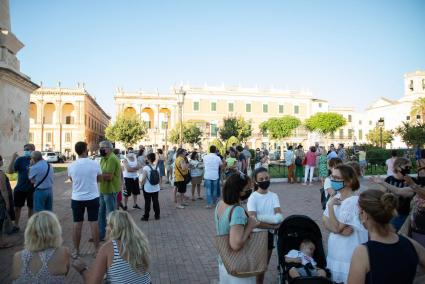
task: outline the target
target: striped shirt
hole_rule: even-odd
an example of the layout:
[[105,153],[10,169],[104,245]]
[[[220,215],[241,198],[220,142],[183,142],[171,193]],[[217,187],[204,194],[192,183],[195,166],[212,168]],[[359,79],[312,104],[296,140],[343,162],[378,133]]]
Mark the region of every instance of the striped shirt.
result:
[[117,244],[116,240],[112,240],[114,251],[114,255],[112,265],[108,268],[106,282],[109,283],[123,283],[130,284],[134,283],[143,284],[151,284],[151,278],[149,273],[143,271],[139,273],[133,270],[127,261],[124,260],[120,255]]

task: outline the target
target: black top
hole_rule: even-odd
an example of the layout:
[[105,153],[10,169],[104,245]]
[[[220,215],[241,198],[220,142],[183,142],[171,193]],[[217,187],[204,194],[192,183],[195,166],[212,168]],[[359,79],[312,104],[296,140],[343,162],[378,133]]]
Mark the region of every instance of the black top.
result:
[[[397,208],[398,214],[403,215],[408,215],[410,212],[410,206],[411,198],[398,196],[399,202],[399,204]],[[385,182],[389,184],[399,188],[408,187],[408,185],[406,185],[404,180],[400,180],[396,178],[393,176],[388,176],[385,180]],[[414,181],[416,182],[415,178]]]
[[406,284],[413,283],[419,259],[413,244],[406,238],[400,235],[399,236],[399,241],[393,244],[386,244],[374,241],[369,241],[364,244],[367,248],[369,256],[370,270],[366,275],[365,284],[379,284],[383,283],[388,284]]

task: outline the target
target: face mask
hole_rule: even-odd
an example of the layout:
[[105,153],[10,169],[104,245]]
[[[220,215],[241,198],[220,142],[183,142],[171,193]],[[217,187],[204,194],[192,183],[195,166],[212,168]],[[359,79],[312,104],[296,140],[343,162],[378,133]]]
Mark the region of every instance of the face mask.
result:
[[264,189],[262,190],[267,190],[269,188],[270,184],[270,180],[266,180],[266,181],[257,182],[259,188]]
[[99,152],[102,157],[106,156],[106,150],[104,149],[100,149]]
[[24,149],[23,154],[25,157],[29,157],[31,155],[31,151],[25,150]]
[[248,191],[243,191],[244,195],[240,196],[240,200],[243,201],[247,199],[248,199],[252,192],[252,190],[246,190]]
[[337,181],[331,180],[331,186],[333,190],[338,191],[344,188],[345,187],[344,182],[345,181]]
[[411,168],[409,167],[405,167],[407,168],[401,169],[400,173],[404,176],[407,175],[409,175],[411,171]]

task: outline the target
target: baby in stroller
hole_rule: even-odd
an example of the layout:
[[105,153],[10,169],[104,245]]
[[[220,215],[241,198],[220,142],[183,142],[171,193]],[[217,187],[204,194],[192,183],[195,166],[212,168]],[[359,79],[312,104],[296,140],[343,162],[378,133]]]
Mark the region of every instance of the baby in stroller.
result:
[[314,243],[310,239],[305,239],[301,242],[299,250],[292,250],[285,256],[285,260],[288,265],[295,264],[297,265],[289,269],[289,276],[292,278],[297,278],[301,276],[305,277],[306,276],[315,276],[326,277],[326,271],[322,269],[316,267],[317,264],[313,258],[315,247]]

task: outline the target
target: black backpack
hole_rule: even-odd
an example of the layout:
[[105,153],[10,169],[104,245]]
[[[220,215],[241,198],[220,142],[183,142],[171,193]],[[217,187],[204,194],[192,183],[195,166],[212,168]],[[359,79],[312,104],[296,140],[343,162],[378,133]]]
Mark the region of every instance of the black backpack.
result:
[[148,165],[150,169],[149,177],[147,177],[148,180],[151,185],[158,185],[160,181],[160,176],[156,166],[154,170],[151,166],[152,165]]

